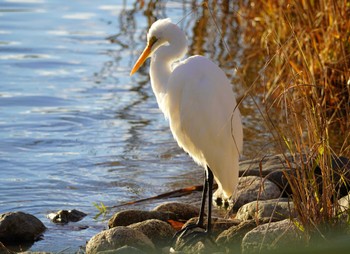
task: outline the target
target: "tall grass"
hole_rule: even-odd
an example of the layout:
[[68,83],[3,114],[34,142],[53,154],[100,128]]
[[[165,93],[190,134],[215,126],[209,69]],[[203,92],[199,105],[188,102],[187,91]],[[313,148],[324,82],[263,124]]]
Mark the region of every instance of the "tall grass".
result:
[[317,232],[323,236],[325,229],[324,225],[334,226],[338,221],[339,207],[337,203],[340,185],[346,188],[349,180],[343,169],[335,170],[334,159],[341,155],[349,157],[350,153],[350,118],[350,3],[344,0],[333,1],[329,0],[314,1],[310,0],[294,1],[242,1],[240,5],[239,14],[241,25],[245,26],[244,39],[248,45],[246,51],[246,69],[253,59],[261,62],[260,83],[256,84],[257,88],[264,93],[266,119],[282,152],[289,151],[298,163],[298,168],[291,174],[286,174],[292,193],[293,201],[302,223],[303,228],[310,233]]

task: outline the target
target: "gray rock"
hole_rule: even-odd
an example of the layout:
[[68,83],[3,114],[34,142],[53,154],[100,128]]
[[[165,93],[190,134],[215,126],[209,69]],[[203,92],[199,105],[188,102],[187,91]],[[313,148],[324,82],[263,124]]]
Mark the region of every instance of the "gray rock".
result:
[[127,226],[131,228],[139,231],[146,235],[153,243],[155,245],[158,247],[162,247],[167,245],[171,243],[172,238],[176,232],[175,229],[173,229],[171,225],[163,221],[158,220],[154,219],[150,219],[152,220],[148,220],[137,223]]
[[281,192],[279,188],[275,184],[268,180],[260,177],[254,176],[247,176],[245,177],[240,177],[238,187],[237,194],[237,198],[234,202],[233,209],[234,211],[243,205],[256,200],[262,200],[275,199],[281,197]]
[[151,240],[141,232],[134,229],[122,226],[118,226],[101,232],[92,237],[88,242],[86,246],[86,254],[93,254],[98,253],[104,251],[115,250],[122,247],[126,245],[134,247],[141,250],[150,251],[154,251],[154,246]]
[[144,254],[146,253],[141,250],[131,246],[127,246],[127,245],[120,248],[114,250],[110,250],[102,251],[98,252],[98,254]]
[[169,213],[169,212],[174,214],[177,216],[178,220],[188,220],[199,215],[199,208],[195,206],[188,204],[177,202],[168,202],[160,205],[153,209],[153,211],[155,211]]
[[46,252],[40,251],[36,252],[38,251],[31,252],[33,251],[27,251],[23,252],[19,252],[18,254],[55,254],[51,252]]
[[293,218],[297,216],[297,214],[294,210],[294,206],[292,202],[288,202],[288,199],[284,198],[280,198],[282,199],[261,200],[248,203],[239,208],[236,215],[236,219],[243,220],[258,219],[267,218],[271,218],[271,221],[275,221],[282,220],[289,218]]
[[[178,237],[174,247],[175,251],[182,251],[178,253],[218,253],[224,250],[223,246],[218,246],[211,238],[214,238],[220,233],[225,230],[233,226],[233,225],[237,225],[241,222],[237,220],[222,219],[220,218],[212,218],[212,228],[211,237],[209,238],[205,235],[201,235],[201,233],[204,233],[204,229],[200,228],[196,228],[189,230],[183,237]],[[199,218],[195,217],[187,221],[182,227],[186,227],[187,225],[196,223]],[[204,224],[205,229],[207,223],[206,219],[205,217]]]
[[224,251],[224,249],[217,245],[207,237],[203,236],[202,237],[200,236],[192,238],[189,235],[190,239],[184,238],[178,238],[174,246],[175,253],[185,253],[192,254],[194,253],[199,254],[220,253],[220,251]]
[[[240,220],[234,219],[229,219],[217,218],[213,217],[212,220],[212,236],[215,236],[219,234],[223,231],[229,229],[230,227],[239,225],[241,222]],[[198,221],[198,217],[194,217],[187,221],[183,226],[183,228],[190,224],[194,224]],[[207,226],[207,220],[205,217],[203,225],[205,229]]]
[[151,219],[156,219],[164,221],[168,221],[169,219],[173,220],[177,220],[177,218],[175,214],[170,212],[150,211],[134,210],[125,210],[117,213],[112,216],[108,223],[109,228],[112,228],[118,226],[126,226],[139,222]]
[[[216,243],[220,246],[224,246],[231,250],[233,252],[234,252],[240,253],[241,244],[242,240],[246,233],[247,233],[256,227],[261,224],[267,223],[269,221],[265,219],[259,221],[255,220],[244,221],[239,224],[240,225],[230,227],[230,228],[220,233],[216,239]],[[258,222],[259,224],[256,223]]]
[[[304,155],[297,154],[293,156],[289,154],[281,154],[277,155],[271,155],[256,159],[243,161],[240,164],[239,176],[259,176],[268,179],[274,183],[287,195],[292,194],[290,187],[284,173],[295,175],[296,169],[305,167],[305,165],[315,169],[314,172],[317,177],[317,181],[321,191],[322,189],[322,176],[320,168],[318,166],[316,161],[308,158]],[[346,196],[350,182],[350,159],[342,156],[332,156],[332,165],[334,181],[339,183],[336,187],[336,192]]]
[[55,213],[51,213],[46,216],[54,223],[59,224],[66,224],[70,222],[77,222],[83,219],[87,214],[84,213],[75,209],[71,210],[61,210]]
[[[284,155],[281,154],[277,155],[271,155],[256,159],[244,161],[240,162],[239,176],[257,176],[268,179],[274,183],[282,190],[283,190],[288,183],[287,179],[284,176],[284,172],[290,172],[291,169],[294,169],[299,166],[294,161],[293,157],[290,155]],[[290,163],[290,167],[286,162],[287,159]]]
[[301,232],[293,221],[287,219],[281,221],[263,224],[258,226],[252,230],[247,233],[242,240],[242,253],[260,253],[264,251],[268,251],[279,248],[284,247],[289,247],[296,246],[304,244],[305,237],[302,236],[303,233]]
[[46,228],[42,222],[34,216],[26,213],[20,212],[9,212],[0,215],[0,239],[3,243],[10,242],[33,242],[39,238],[45,230]]
[[350,206],[350,193],[349,191],[348,195],[347,195],[343,197],[338,200],[338,204],[340,208],[340,211],[344,212],[345,211],[349,210]]

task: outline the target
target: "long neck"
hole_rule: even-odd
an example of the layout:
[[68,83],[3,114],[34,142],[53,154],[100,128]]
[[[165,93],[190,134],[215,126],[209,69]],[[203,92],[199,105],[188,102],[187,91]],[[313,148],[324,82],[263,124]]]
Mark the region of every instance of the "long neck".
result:
[[178,28],[170,32],[167,36],[168,45],[164,45],[157,49],[153,55],[152,54],[150,69],[150,76],[151,80],[152,88],[157,100],[159,107],[166,116],[168,115],[165,107],[163,103],[163,99],[167,92],[168,81],[170,76],[172,72],[172,66],[174,62],[182,58],[186,54],[187,50],[187,42],[185,34]]

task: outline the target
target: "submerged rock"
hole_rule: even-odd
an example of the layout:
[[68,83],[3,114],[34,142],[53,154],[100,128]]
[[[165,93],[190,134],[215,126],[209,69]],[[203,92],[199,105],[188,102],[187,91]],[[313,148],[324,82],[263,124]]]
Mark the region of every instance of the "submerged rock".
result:
[[154,245],[150,239],[140,231],[128,227],[122,226],[118,226],[101,232],[92,237],[88,242],[86,246],[86,254],[94,254],[99,253],[105,251],[115,250],[122,247],[126,246],[131,246],[144,251],[149,252],[155,249]]
[[26,213],[20,212],[9,212],[0,215],[0,242],[7,243],[33,242],[39,239],[39,238],[46,229],[46,228],[42,222],[34,216]]
[[72,210],[61,210],[55,213],[51,213],[46,216],[54,223],[61,224],[66,224],[70,222],[77,222],[83,219],[87,214],[86,214],[83,212],[74,209]]

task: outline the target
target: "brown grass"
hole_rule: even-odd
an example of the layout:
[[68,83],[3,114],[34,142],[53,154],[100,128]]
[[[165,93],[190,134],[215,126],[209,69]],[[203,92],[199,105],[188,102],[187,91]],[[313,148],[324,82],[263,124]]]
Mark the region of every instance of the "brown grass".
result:
[[349,157],[350,153],[350,147],[349,143],[350,135],[350,37],[350,4],[346,1],[333,1],[329,0],[313,1],[309,0],[297,1],[269,1],[241,1],[239,13],[241,26],[245,26],[244,40],[248,44],[243,72],[244,68],[249,70],[251,61],[260,61],[260,80],[254,84],[255,90],[264,93],[265,117],[282,152],[288,151],[296,158],[303,158],[299,163],[299,167],[294,174],[286,175],[292,190],[293,201],[301,219],[304,229],[310,232],[318,232],[322,234],[321,225],[333,225],[338,222],[339,208],[337,204],[339,186],[348,184],[342,171],[333,171],[332,160],[341,155]]

